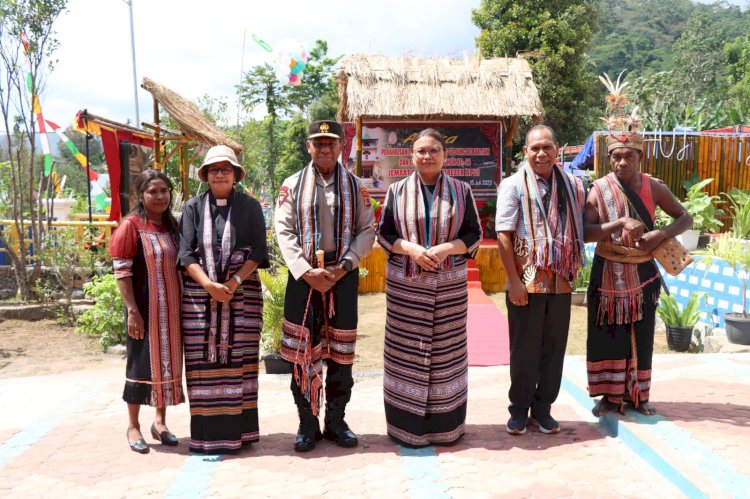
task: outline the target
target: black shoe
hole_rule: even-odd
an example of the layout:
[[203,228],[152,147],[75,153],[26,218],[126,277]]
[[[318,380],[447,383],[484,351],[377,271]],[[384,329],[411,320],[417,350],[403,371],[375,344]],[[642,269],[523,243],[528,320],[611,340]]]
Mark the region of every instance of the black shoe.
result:
[[555,434],[560,432],[560,426],[558,422],[549,414],[536,415],[532,413],[530,420],[531,423],[536,423],[538,427],[540,432],[547,434]]
[[179,441],[175,435],[168,431],[165,431],[160,433],[156,430],[155,423],[152,423],[151,432],[152,437],[160,442],[164,445],[171,446],[175,446],[179,444]]
[[522,435],[526,433],[526,416],[520,417],[517,415],[511,417],[508,421],[506,425],[506,430],[509,434],[514,435]]
[[126,438],[128,438],[128,442],[131,450],[140,454],[147,454],[150,452],[150,448],[147,444],[143,438],[139,439],[134,442],[130,441],[128,437],[126,431]]
[[323,437],[319,429],[301,422],[299,426],[295,441],[294,450],[297,452],[307,452],[315,449],[316,441],[320,441]]
[[347,448],[352,448],[358,446],[358,438],[349,428],[345,421],[342,420],[333,422],[326,423],[323,435],[327,440],[333,441],[339,446]]

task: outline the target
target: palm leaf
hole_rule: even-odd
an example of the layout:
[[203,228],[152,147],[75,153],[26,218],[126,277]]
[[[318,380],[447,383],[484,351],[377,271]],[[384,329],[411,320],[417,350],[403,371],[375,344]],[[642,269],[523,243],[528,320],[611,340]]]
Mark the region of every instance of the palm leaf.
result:
[[681,326],[690,327],[694,326],[698,321],[700,317],[700,312],[699,307],[702,301],[706,299],[707,293],[705,292],[698,292],[691,294],[690,298],[683,311],[680,318]]

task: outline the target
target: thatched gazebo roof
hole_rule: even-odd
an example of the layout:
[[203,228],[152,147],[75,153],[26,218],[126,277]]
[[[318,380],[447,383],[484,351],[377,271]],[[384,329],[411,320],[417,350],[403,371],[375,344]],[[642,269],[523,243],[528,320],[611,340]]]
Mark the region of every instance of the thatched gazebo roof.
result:
[[156,100],[178,124],[181,131],[198,142],[209,146],[220,145],[226,145],[239,154],[242,150],[242,146],[230,139],[217,127],[205,117],[196,104],[163,85],[145,76],[142,82],[142,88],[150,92]]
[[527,61],[519,58],[500,58],[490,59],[468,58],[460,60],[445,58],[388,57],[376,55],[354,54],[345,60],[339,73],[339,120],[352,121],[359,117],[368,120],[435,120],[499,120],[504,117],[529,116],[538,121],[543,117],[544,112],[537,88],[533,81],[531,69]]

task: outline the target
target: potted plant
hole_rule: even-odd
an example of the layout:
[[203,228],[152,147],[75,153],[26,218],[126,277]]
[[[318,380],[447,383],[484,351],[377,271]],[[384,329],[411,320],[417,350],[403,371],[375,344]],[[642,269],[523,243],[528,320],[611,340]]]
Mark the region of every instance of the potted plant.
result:
[[[685,200],[681,203],[693,218],[692,228],[677,237],[687,250],[695,250],[698,246],[698,239],[701,234],[718,232],[724,223],[716,217],[725,215],[724,211],[715,206],[722,201],[719,196],[710,196],[702,190],[715,179],[709,178],[692,184],[688,181],[683,183],[687,192]],[[667,226],[673,219],[659,209],[656,226]]]
[[571,301],[572,305],[577,305],[581,306],[586,304],[586,295],[591,273],[592,260],[589,260],[586,264],[580,267],[577,275],[572,284],[573,289],[571,297]]
[[666,295],[661,297],[657,312],[663,321],[666,327],[667,342],[670,350],[681,352],[685,352],[689,349],[691,342],[693,329],[700,317],[700,313],[699,306],[701,301],[706,299],[707,293],[701,292],[692,294],[681,312],[674,296]]
[[265,365],[265,372],[271,374],[280,374],[291,373],[291,364],[283,359],[280,354],[282,334],[282,326],[284,315],[284,303],[288,272],[284,266],[278,266],[273,271],[259,270],[260,279],[263,286],[263,328],[261,334],[261,347],[264,354],[262,358]]
[[731,212],[733,224],[731,232],[735,238],[743,240],[750,239],[750,190],[742,190],[735,188],[728,193],[723,193],[731,205]]
[[750,282],[750,253],[744,240],[734,236],[739,235],[734,232],[724,233],[714,242],[708,246],[704,253],[706,256],[705,263],[708,268],[713,258],[719,258],[725,260],[740,285],[742,301],[742,313],[725,313],[725,327],[728,339],[732,343],[750,345],[750,315],[748,314],[746,293]]

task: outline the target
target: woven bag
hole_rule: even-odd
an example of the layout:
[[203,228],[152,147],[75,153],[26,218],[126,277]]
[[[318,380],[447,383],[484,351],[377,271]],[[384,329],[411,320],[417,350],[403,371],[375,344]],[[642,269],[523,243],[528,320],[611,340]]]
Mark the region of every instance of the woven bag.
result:
[[695,259],[674,236],[663,241],[657,248],[653,250],[652,255],[670,275],[677,275]]

